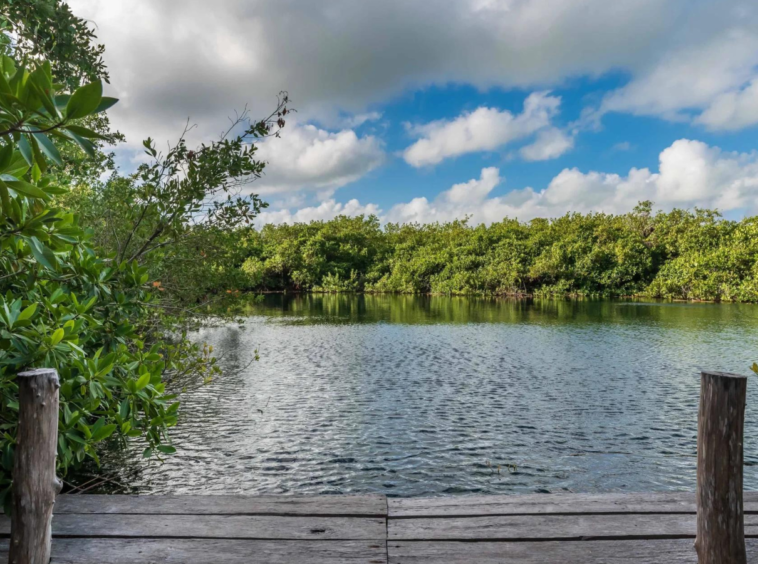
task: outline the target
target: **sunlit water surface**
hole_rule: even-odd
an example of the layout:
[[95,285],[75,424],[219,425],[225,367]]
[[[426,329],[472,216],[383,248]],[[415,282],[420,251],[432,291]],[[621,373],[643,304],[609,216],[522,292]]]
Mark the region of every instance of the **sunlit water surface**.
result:
[[[382,493],[397,496],[433,496],[472,493],[585,492],[694,490],[697,416],[701,368],[746,373],[758,354],[758,310],[757,306],[609,301],[522,301],[398,296],[268,296],[244,324],[204,330],[195,337],[214,346],[226,373],[214,383],[184,395],[181,421],[173,436],[179,453],[163,464],[142,462],[138,450],[118,465],[122,481],[134,483],[142,493],[207,493],[290,494]],[[758,490],[758,376],[749,381],[745,450],[745,488]],[[261,361],[250,363],[258,349]]]

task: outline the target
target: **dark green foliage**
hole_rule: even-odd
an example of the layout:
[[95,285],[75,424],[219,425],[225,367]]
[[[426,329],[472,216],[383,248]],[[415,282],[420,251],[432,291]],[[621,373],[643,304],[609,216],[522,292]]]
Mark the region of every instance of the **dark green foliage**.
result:
[[[191,151],[182,140],[162,156],[148,139],[144,147],[153,160],[126,178],[114,173],[105,183],[99,179],[112,162],[102,151],[101,141],[116,140],[103,113],[117,101],[102,95],[105,71],[89,27],[58,0],[6,1],[0,8],[0,234],[0,502],[10,490],[18,407],[15,374],[29,367],[55,367],[61,377],[58,469],[62,474],[90,460],[99,461],[98,451],[105,440],[124,447],[129,439],[144,441],[144,457],[173,454],[168,432],[177,422],[179,405],[175,391],[188,384],[206,384],[219,372],[211,349],[188,341],[185,328],[198,322],[199,314],[182,305],[245,275],[240,268],[245,257],[232,242],[264,204],[255,195],[237,196],[239,186],[261,174],[265,164],[255,160],[254,139],[275,134],[284,126],[286,94],[272,115],[254,124],[243,115],[232,127],[243,131]],[[203,260],[211,248],[219,253],[209,261]]]
[[758,218],[749,218],[738,222],[725,220],[716,212],[707,210],[652,212],[652,203],[644,202],[627,215],[570,214],[554,219],[536,219],[526,223],[510,219],[487,226],[471,226],[465,221],[423,225],[386,225],[382,230],[376,218],[339,218],[326,222],[272,226],[244,235],[248,255],[242,268],[247,278],[245,288],[256,290],[354,291],[439,294],[616,296],[635,295],[680,299],[758,301]]
[[53,80],[60,83],[69,91],[87,83],[99,83],[100,78],[108,82],[108,74],[102,58],[104,47],[97,44],[94,32],[89,23],[75,16],[67,4],[61,0],[4,0],[0,5],[0,50],[27,65],[45,60],[51,64]]
[[80,227],[75,216],[54,203],[64,190],[45,174],[51,162],[63,164],[57,145],[76,144],[87,150],[90,132],[75,121],[101,111],[103,100],[99,81],[78,89],[70,96],[57,92],[49,64],[42,63],[29,72],[5,55],[0,55],[0,71],[0,395],[0,413],[2,464],[0,471],[0,490],[4,497],[10,483],[18,405],[15,374],[28,367],[55,367],[61,376],[61,410],[58,461],[62,473],[89,458],[96,460],[98,444],[112,436],[145,438],[148,451],[168,449],[166,430],[176,423],[177,402],[166,392],[165,375],[182,371],[191,361],[182,344],[177,347],[152,339],[151,346],[145,346],[155,296],[148,285],[148,270],[135,262],[115,262],[97,256],[88,244],[90,234]]

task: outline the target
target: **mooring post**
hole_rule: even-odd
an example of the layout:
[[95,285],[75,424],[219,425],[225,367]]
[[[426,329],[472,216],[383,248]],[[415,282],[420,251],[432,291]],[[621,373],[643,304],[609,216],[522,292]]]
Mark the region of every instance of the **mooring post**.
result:
[[701,392],[698,424],[697,463],[697,535],[695,544],[699,564],[746,564],[746,548],[744,534],[743,493],[743,441],[747,383],[746,376],[716,372],[701,372]]
[[59,402],[59,379],[56,369],[37,369],[18,374],[17,379],[19,391],[19,418],[13,470],[13,492],[11,538],[8,564],[49,564],[51,555],[51,525],[54,502],[61,485],[56,476],[56,460]]

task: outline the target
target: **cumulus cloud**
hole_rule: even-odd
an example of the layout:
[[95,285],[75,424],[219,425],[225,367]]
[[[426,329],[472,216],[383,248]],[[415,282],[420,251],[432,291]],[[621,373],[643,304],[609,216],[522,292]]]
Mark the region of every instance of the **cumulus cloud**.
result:
[[526,98],[522,113],[515,115],[506,110],[482,107],[451,120],[439,120],[427,124],[411,126],[408,132],[421,138],[404,151],[404,160],[414,167],[437,164],[446,158],[479,151],[492,151],[505,144],[528,136],[548,126],[552,117],[557,113],[560,105],[560,97],[550,96],[548,92],[534,92]]
[[332,219],[340,215],[352,216],[363,215],[378,215],[381,211],[377,205],[373,204],[361,205],[357,199],[353,199],[344,204],[329,199],[316,206],[302,208],[295,211],[284,209],[273,211],[264,211],[256,218],[255,222],[258,227],[268,223],[297,223]]
[[564,169],[541,191],[530,187],[512,191],[502,196],[491,197],[490,193],[502,182],[498,169],[493,167],[482,169],[480,178],[454,186],[431,201],[423,197],[393,206],[383,219],[388,221],[425,223],[451,220],[469,215],[474,223],[491,223],[510,217],[527,220],[537,217],[557,217],[570,211],[624,213],[630,210],[641,200],[652,200],[663,209],[698,206],[719,209],[723,211],[742,210],[754,213],[758,208],[758,153],[730,153],[697,141],[681,139],[662,151],[659,158],[659,173],[654,173],[646,168],[632,168],[626,176],[600,172],[583,172],[575,168]]
[[330,192],[360,178],[380,165],[385,157],[381,142],[375,137],[371,135],[360,137],[352,130],[348,129],[337,132],[330,132],[312,125],[295,125],[288,128],[280,138],[270,138],[259,145],[257,157],[267,162],[265,174],[253,187],[256,192],[263,195],[306,189]]
[[758,78],[755,78],[744,89],[728,92],[717,96],[706,110],[697,118],[697,122],[713,130],[738,130],[758,123]]
[[758,78],[758,36],[755,17],[749,18],[753,25],[732,25],[709,37],[707,33],[698,44],[687,43],[664,54],[659,58],[653,58],[639,70],[627,85],[608,94],[604,99],[599,110],[599,115],[612,111],[657,116],[672,120],[689,120],[693,114],[706,110],[696,121],[716,128],[735,129],[758,122],[758,104],[755,100],[758,89],[753,86],[740,90],[751,78],[754,85]]
[[[432,202],[423,197],[415,198],[407,203],[398,204],[392,207],[386,217],[388,221],[399,223],[424,223],[448,221],[468,215],[479,216],[483,210],[479,209],[486,202],[493,202],[486,197],[501,181],[498,168],[490,167],[482,169],[480,178],[457,184],[441,194]],[[481,222],[480,217],[474,217],[475,221]]]
[[703,56],[694,68],[703,83],[695,85],[695,104],[706,106],[714,96],[739,89],[738,79],[747,80],[740,57],[752,57],[749,40],[731,42],[732,48],[719,48],[718,38],[740,29],[745,37],[757,36],[756,7],[743,0],[582,0],[385,0],[381,1],[309,0],[218,0],[211,11],[204,0],[132,0],[128,1],[68,0],[75,12],[97,24],[96,32],[107,47],[105,58],[113,76],[110,91],[122,100],[111,112],[113,123],[137,144],[146,134],[160,140],[175,138],[188,116],[200,125],[195,134],[208,137],[220,130],[231,111],[249,103],[254,118],[269,112],[280,89],[289,89],[304,122],[347,113],[358,114],[405,91],[434,84],[465,83],[481,88],[544,88],[578,76],[596,76],[609,71],[626,71],[637,85],[616,100],[621,111],[670,111],[694,101],[656,100],[656,90],[689,97],[690,83],[669,82],[656,68],[675,68],[675,62],[702,45],[711,45],[730,62],[725,69],[717,57]]
[[531,161],[542,161],[557,158],[574,147],[574,137],[559,129],[552,127],[539,132],[534,142],[521,148],[519,153],[524,160]]

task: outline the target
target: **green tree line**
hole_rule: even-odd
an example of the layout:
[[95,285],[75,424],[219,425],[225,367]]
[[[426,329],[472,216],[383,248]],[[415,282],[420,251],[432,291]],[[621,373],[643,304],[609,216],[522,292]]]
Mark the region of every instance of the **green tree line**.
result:
[[262,229],[238,231],[228,243],[234,247],[243,276],[236,280],[242,289],[256,291],[309,291],[342,292],[350,291],[456,295],[642,296],[672,299],[758,302],[758,218],[751,217],[738,221],[726,220],[717,211],[697,209],[654,212],[652,202],[642,202],[631,212],[619,215],[571,213],[555,219],[535,219],[525,223],[511,218],[491,225],[470,225],[466,220],[431,224],[381,225],[377,217],[339,217],[333,220],[289,225],[266,225]]

